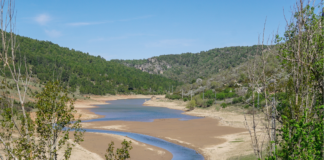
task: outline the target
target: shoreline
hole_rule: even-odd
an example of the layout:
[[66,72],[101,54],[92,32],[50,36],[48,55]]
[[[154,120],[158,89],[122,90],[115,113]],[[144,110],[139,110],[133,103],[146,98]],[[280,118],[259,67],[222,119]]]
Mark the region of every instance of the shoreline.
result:
[[161,148],[140,142],[126,136],[122,136],[113,134],[103,133],[90,132],[86,132],[84,136],[84,142],[81,143],[80,146],[91,153],[99,155],[101,159],[105,159],[105,155],[108,147],[109,142],[110,144],[113,140],[115,149],[116,151],[116,148],[121,148],[121,142],[124,140],[133,142],[132,143],[132,145],[133,149],[129,151],[132,160],[142,160],[144,154],[146,158],[159,160],[172,159],[173,155],[168,151],[162,148]]
[[[108,130],[123,131],[143,134],[152,136],[163,139],[170,142],[186,147],[194,149],[205,157],[205,159],[226,159],[233,156],[250,154],[246,150],[242,151],[242,148],[251,148],[250,144],[242,146],[242,143],[234,143],[232,142],[249,141],[249,135],[247,135],[247,131],[243,131],[219,135],[212,137],[215,139],[219,139],[218,143],[210,144],[203,145],[203,144],[198,147],[192,144],[186,140],[179,139],[176,135],[172,136],[164,136],[157,134],[151,133],[144,131],[135,130],[128,127],[129,126],[140,126],[142,122],[124,125],[123,122],[118,122],[114,121],[108,124],[104,124],[95,124],[91,127],[89,123],[82,123],[89,125],[84,127],[86,128],[103,129]],[[182,114],[184,114],[208,118],[210,122],[219,124],[214,127],[226,127],[230,126],[239,129],[243,129],[242,124],[242,120],[239,119],[236,121],[241,122],[240,125],[235,125],[235,123],[228,123],[228,119],[232,119],[232,116],[237,117],[236,113],[229,117],[223,117],[222,112],[216,115],[207,111],[201,111],[197,109],[191,111],[187,111]],[[156,99],[147,101],[143,104],[144,106],[159,107],[163,107],[185,111],[185,106],[182,104],[178,104],[173,101],[164,99],[164,95],[156,96],[156,97],[161,99]],[[95,96],[91,97],[91,100],[95,100],[101,102],[101,104],[110,104],[106,101],[122,99],[145,98],[150,98],[154,95],[117,95],[115,96]],[[94,108],[96,104],[87,103],[93,107],[85,108],[89,111],[92,108]],[[238,154],[233,153],[234,149],[230,149],[234,147],[239,149]],[[228,154],[230,156],[220,156],[220,155]],[[167,121],[167,119],[163,119],[161,120]],[[172,122],[173,123],[179,121],[179,120]],[[217,156],[217,158],[214,157]]]
[[[249,133],[246,128],[245,124],[245,120],[244,116],[246,111],[234,106],[228,107],[226,109],[222,109],[219,104],[213,106],[208,108],[196,108],[193,110],[188,111],[186,108],[186,103],[181,100],[171,100],[164,98],[158,99],[147,101],[142,105],[156,107],[165,107],[171,109],[175,109],[179,110],[184,111],[182,114],[207,118],[216,119],[219,121],[219,126],[229,126],[235,128],[239,128],[244,129],[247,131],[238,133],[219,136],[216,138],[222,138],[227,142],[213,146],[208,146],[203,148],[207,155],[213,155],[213,156],[217,155],[218,157],[212,159],[227,159],[233,157],[243,156],[253,154],[253,149],[251,143],[251,138]],[[252,117],[247,115],[246,118],[248,123],[252,123]],[[258,132],[260,133],[260,129]]]
[[[143,143],[130,138],[118,135],[103,133],[98,133],[86,132],[84,136],[85,141],[80,144],[73,152],[78,154],[72,154],[71,159],[80,159],[79,154],[84,155],[79,151],[85,152],[88,159],[100,159],[104,160],[105,159],[104,155],[108,146],[108,142],[109,144],[112,140],[115,144],[115,148],[121,148],[121,142],[125,139],[128,141],[132,141],[133,148],[130,152],[131,158],[135,160],[139,160],[143,159],[143,155],[150,159],[155,159],[159,160],[172,159],[173,155],[168,151],[162,148]],[[75,102],[74,106],[77,111],[78,112],[74,115],[76,119],[81,115],[81,120],[87,120],[101,118],[105,116],[98,115],[91,111],[91,108],[96,108],[98,105],[109,104],[108,100],[109,101],[121,99],[152,98],[152,95],[115,95],[113,96],[91,96],[90,99],[80,99]],[[105,128],[108,129],[119,128],[116,126],[112,128]]]
[[103,118],[104,116],[96,114],[90,110],[92,109],[90,108],[94,108],[98,107],[95,105],[100,105],[109,104],[108,100],[109,101],[123,99],[132,99],[143,98],[147,98],[151,99],[152,96],[160,97],[164,97],[164,95],[113,95],[111,96],[90,96],[90,99],[79,99],[75,101],[74,106],[77,111],[76,115],[75,113],[75,118],[80,117],[78,116],[82,115],[80,119],[83,120],[88,120],[100,118]]

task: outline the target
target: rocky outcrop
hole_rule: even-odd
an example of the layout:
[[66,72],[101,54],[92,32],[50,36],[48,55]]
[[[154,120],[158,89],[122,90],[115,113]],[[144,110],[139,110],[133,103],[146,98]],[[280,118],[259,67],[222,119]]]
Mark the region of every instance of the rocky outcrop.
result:
[[186,93],[183,94],[183,96],[188,96],[192,95],[193,96],[198,93],[202,92],[208,88],[205,86],[200,86],[200,87],[194,90],[190,90]]
[[156,58],[149,58],[148,60],[147,58],[147,63],[134,65],[135,66],[131,66],[128,64],[124,64],[130,67],[134,67],[143,71],[143,72],[147,72],[151,74],[163,74],[164,71],[170,68],[172,68],[172,66],[164,61],[158,61],[158,59]]
[[200,85],[202,84],[202,79],[200,78],[199,77],[196,81],[197,84]]

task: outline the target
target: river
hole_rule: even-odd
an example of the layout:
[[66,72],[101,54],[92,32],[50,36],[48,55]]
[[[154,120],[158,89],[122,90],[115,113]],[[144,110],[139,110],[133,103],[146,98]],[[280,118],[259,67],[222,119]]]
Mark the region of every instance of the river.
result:
[[[99,115],[103,115],[106,117],[97,119],[82,121],[84,122],[107,121],[114,121],[118,120],[127,121],[134,121],[151,122],[155,119],[178,118],[181,120],[199,119],[200,117],[191,116],[182,114],[182,111],[160,107],[155,107],[145,106],[141,105],[145,102],[145,99],[127,99],[125,100],[121,100],[109,101],[110,104],[104,105],[100,105],[96,108],[92,108],[91,111]],[[119,135],[126,136],[135,140],[141,142],[158,147],[162,148],[172,153],[173,157],[172,160],[204,160],[203,156],[192,149],[185,147],[166,141],[162,139],[146,135],[135,133],[116,131],[105,130],[91,129],[86,129],[87,132],[107,133]]]

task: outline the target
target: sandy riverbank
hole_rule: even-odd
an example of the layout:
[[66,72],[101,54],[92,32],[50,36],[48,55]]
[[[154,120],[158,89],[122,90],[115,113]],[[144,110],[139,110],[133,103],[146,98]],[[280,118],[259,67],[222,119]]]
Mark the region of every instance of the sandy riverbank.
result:
[[161,160],[172,159],[172,154],[169,152],[163,149],[150,145],[139,142],[136,141],[127,137],[112,134],[98,133],[85,133],[84,138],[84,142],[81,143],[81,146],[85,149],[94,154],[99,155],[100,159],[105,159],[105,156],[108,145],[112,140],[114,143],[115,149],[117,148],[121,148],[121,143],[124,139],[128,141],[132,141],[133,150],[130,150],[130,155],[132,160],[139,160],[148,159]]
[[[115,135],[111,134],[97,133],[85,133],[84,137],[84,141],[73,150],[71,158],[72,160],[83,159],[105,159],[105,155],[108,144],[113,140],[115,144],[115,148],[121,148],[121,143],[125,138],[127,141],[131,140],[132,142],[133,149],[130,151],[131,159],[136,160],[149,159],[164,160],[168,159],[172,159],[172,154],[164,149],[142,143],[123,136]],[[115,96],[91,96],[90,99],[81,100],[77,100],[74,105],[77,111],[76,118],[80,115],[82,120],[86,120],[90,119],[101,118],[101,116],[97,115],[89,110],[97,106],[95,105],[110,104],[106,101],[122,99],[145,98],[151,98],[153,95],[117,95]],[[104,129],[113,129],[120,128],[120,126],[113,126],[107,127]]]
[[[212,110],[196,109],[195,110],[183,113],[196,116],[207,117],[207,118],[185,121],[180,121],[176,119],[160,119],[153,122],[133,122],[119,121],[101,122],[83,123],[85,128],[116,130],[139,133],[149,135],[167,140],[168,141],[194,149],[203,154],[206,159],[226,159],[231,157],[249,154],[253,152],[251,147],[249,135],[243,124],[244,120],[244,115],[233,112],[224,112]],[[151,96],[135,95],[130,96],[99,96],[93,97],[89,100],[78,100],[75,106],[77,110],[90,115],[84,119],[99,116],[87,110],[97,104],[107,104],[106,101],[119,99],[140,98],[151,98]],[[144,105],[148,106],[165,107],[172,109],[185,110],[185,102],[181,101],[173,101],[165,99],[164,96],[158,96],[159,99],[151,100],[145,102]],[[91,135],[98,138],[98,145],[107,146],[109,142],[104,142],[99,139],[108,139],[114,138],[110,135],[105,135],[107,138],[97,135]],[[95,150],[91,150],[91,143],[85,143],[80,145],[85,149],[102,156],[103,151]],[[138,153],[145,155],[146,150],[143,146]],[[120,136],[115,142],[115,144],[120,143],[124,137]],[[164,156],[164,158],[157,156],[158,158],[169,159],[168,156]],[[87,141],[89,135],[85,135],[85,141]],[[166,155],[171,153],[166,151]]]
[[[114,95],[110,96],[90,96],[90,98],[82,99],[75,101],[74,106],[77,111],[77,114],[75,114],[75,117],[79,117],[81,114],[81,120],[85,120],[92,119],[101,118],[102,116],[96,114],[90,111],[91,108],[95,108],[97,104],[98,105],[109,104],[107,101],[122,99],[128,99],[143,98],[147,98],[149,99],[153,96],[151,95]],[[156,97],[157,97],[161,98],[165,96],[161,95],[157,95]]]
[[[170,100],[165,98],[156,99],[147,101],[143,105],[147,106],[158,107],[166,107],[171,109],[175,109],[185,111],[183,114],[202,117],[206,117],[212,119],[218,120],[218,126],[227,126],[244,129],[245,131],[238,133],[233,133],[220,136],[216,137],[224,139],[224,143],[219,144],[211,146],[206,146],[202,148],[203,152],[211,158],[209,159],[227,159],[231,157],[244,156],[244,155],[253,154],[253,150],[251,144],[251,138],[244,124],[245,120],[244,115],[246,110],[242,109],[239,107],[229,107],[226,109],[222,109],[219,105],[215,109],[215,106],[211,107],[207,109],[196,108],[193,110],[189,111],[185,108],[187,103],[180,100]],[[246,118],[248,122],[251,126],[252,120],[251,116],[247,115]],[[257,129],[259,134],[262,130]]]
[[[187,147],[194,149],[202,154],[208,159],[220,159],[216,157],[217,155],[210,154],[219,149],[215,146],[225,143],[226,139],[220,137],[225,136],[231,134],[236,134],[247,131],[245,129],[237,128],[226,126],[222,126],[218,125],[219,120],[210,118],[202,118],[186,121],[181,121],[177,119],[157,119],[152,122],[145,122],[123,121],[116,121],[98,122],[84,123],[85,128],[104,129],[123,131],[138,133],[152,136],[160,138],[168,141],[174,143]],[[210,149],[211,153],[208,153]]]

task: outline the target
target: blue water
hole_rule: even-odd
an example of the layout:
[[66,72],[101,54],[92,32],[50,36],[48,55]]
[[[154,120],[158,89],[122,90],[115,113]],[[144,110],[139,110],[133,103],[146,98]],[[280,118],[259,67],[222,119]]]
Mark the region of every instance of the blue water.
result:
[[151,122],[155,119],[180,118],[178,119],[182,120],[199,119],[200,117],[191,116],[182,114],[180,114],[184,112],[183,111],[171,109],[160,107],[156,107],[142,106],[142,105],[145,101],[145,99],[125,99],[127,100],[123,100],[109,101],[110,104],[106,105],[98,105],[98,108],[92,108],[91,111],[99,115],[103,115],[106,117],[97,119],[85,121],[82,122],[106,121],[114,121],[118,120],[127,121],[136,121]]
[[119,135],[124,136],[126,136],[135,140],[141,142],[151,145],[159,147],[164,149],[172,153],[173,157],[172,160],[202,160],[205,158],[200,154],[198,154],[195,150],[178,145],[158,138],[141,134],[125,132],[115,131],[104,130],[90,129],[86,129],[87,132],[106,133]]
[[[136,121],[151,122],[155,119],[178,118],[181,120],[197,119],[201,117],[198,117],[180,114],[184,112],[182,111],[160,107],[156,107],[142,106],[146,99],[126,99],[128,100],[123,100],[109,101],[110,104],[106,105],[100,105],[96,108],[91,109],[91,111],[97,114],[106,116],[103,118],[96,119],[84,121],[81,122],[107,121],[114,121],[118,120],[127,121]],[[86,129],[87,132],[107,133],[119,135],[128,137],[140,142],[159,147],[164,149],[170,152],[173,156],[172,160],[202,160],[205,158],[200,154],[198,154],[195,150],[178,145],[158,138],[146,135],[134,133],[126,132],[105,130],[91,129]]]

